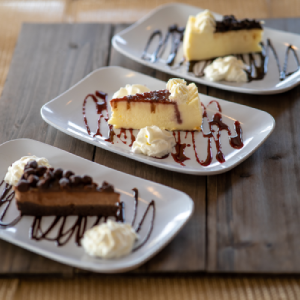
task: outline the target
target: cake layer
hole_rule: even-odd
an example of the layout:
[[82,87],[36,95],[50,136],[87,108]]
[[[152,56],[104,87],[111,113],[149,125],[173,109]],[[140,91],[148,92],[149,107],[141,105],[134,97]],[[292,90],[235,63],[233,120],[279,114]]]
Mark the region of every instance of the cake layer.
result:
[[[35,216],[67,216],[71,215],[92,216],[116,216],[119,209],[122,209],[116,205],[107,205],[99,204],[101,201],[97,204],[93,204],[89,205],[84,203],[77,204],[55,205],[46,205],[31,201],[31,199],[26,199],[25,200],[23,196],[21,201],[17,201],[17,206],[20,211],[22,215]],[[57,200],[57,193],[55,196]]]
[[183,46],[184,55],[187,61],[198,60],[204,60],[232,54],[241,54],[253,52],[261,52],[261,47],[260,43],[262,39],[263,30],[258,28],[250,29],[231,30],[222,32],[201,31],[197,29],[195,23],[197,18],[191,15],[188,20],[184,36]]

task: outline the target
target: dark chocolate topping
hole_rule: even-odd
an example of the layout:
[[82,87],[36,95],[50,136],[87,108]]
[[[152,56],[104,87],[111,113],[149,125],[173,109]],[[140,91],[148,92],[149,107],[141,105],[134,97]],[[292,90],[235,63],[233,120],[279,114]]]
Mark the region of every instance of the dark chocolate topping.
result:
[[24,178],[27,179],[29,175],[30,176],[31,174],[35,174],[36,172],[36,170],[32,168],[27,168],[24,173]]
[[85,174],[82,178],[82,182],[86,185],[90,185],[92,182],[92,178],[90,176],[86,175]]
[[36,170],[36,174],[37,176],[41,176],[47,171],[47,167],[43,166],[38,166]]
[[169,99],[170,93],[167,89],[163,90],[160,90],[148,92],[141,94],[139,93],[135,95],[129,95],[122,98],[116,98],[111,100],[111,102],[129,101],[132,102],[147,102],[151,101],[156,102],[163,103],[167,102],[168,103],[174,102]]
[[100,192],[114,192],[114,187],[107,182],[103,182],[103,185],[97,189],[98,185],[93,181],[92,177],[86,175],[82,176],[75,175],[73,171],[68,170],[64,170],[61,168],[53,169],[55,168],[48,168],[39,166],[33,162],[30,162],[30,164],[27,164],[23,175],[16,188],[19,192],[27,192],[31,188],[36,188],[45,190],[48,189],[54,190],[65,189],[73,189],[77,191],[81,189],[90,190],[96,190]]
[[36,169],[38,166],[37,162],[35,161],[31,161],[26,164],[30,167],[28,168],[31,168]]
[[241,20],[237,20],[233,15],[225,15],[222,21],[216,21],[216,31],[214,32],[223,32],[235,30],[239,30],[262,29],[262,27],[259,21],[246,19]]
[[39,177],[35,175],[32,174],[28,176],[27,181],[30,185],[32,187],[36,187],[37,184],[39,180]]
[[69,177],[69,179],[73,187],[79,186],[82,182],[82,178],[81,177],[76,175],[73,175]]
[[61,188],[68,188],[70,187],[70,183],[69,179],[65,178],[62,178],[59,180],[59,184]]
[[28,181],[27,183],[27,181],[22,179],[22,180],[19,181],[16,187],[20,192],[26,192],[30,189],[30,185]]
[[50,180],[48,179],[42,179],[38,181],[37,186],[39,189],[47,189],[50,185]]
[[63,170],[63,177],[68,178],[73,175],[75,174],[73,172],[69,170],[65,170],[64,172]]
[[59,179],[62,178],[63,174],[63,169],[59,168],[57,169],[55,169],[53,173],[55,178]]
[[97,189],[100,191],[105,192],[114,192],[114,187],[110,184],[105,181],[104,181],[101,187]]

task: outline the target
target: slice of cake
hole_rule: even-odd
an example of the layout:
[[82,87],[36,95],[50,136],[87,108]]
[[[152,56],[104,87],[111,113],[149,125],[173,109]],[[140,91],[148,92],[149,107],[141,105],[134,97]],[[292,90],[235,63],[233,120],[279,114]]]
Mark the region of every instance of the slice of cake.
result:
[[253,52],[260,52],[262,51],[260,43],[262,40],[263,30],[259,21],[246,19],[238,21],[234,16],[224,16],[222,21],[216,21],[210,10],[206,10],[196,16],[190,16],[188,20],[184,36],[183,45],[183,50],[185,58],[189,61],[200,60],[204,60],[232,54],[241,54]]
[[90,176],[76,176],[73,172],[68,170],[48,168],[43,166],[38,166],[37,161],[31,161],[25,166],[24,173],[21,179],[14,188],[17,206],[22,215],[43,216],[55,215],[60,216],[74,215],[89,216],[101,215],[108,216],[116,216],[121,209],[120,200],[120,194],[115,192],[113,186],[105,182],[99,187]]
[[125,96],[121,98],[113,98],[110,102],[112,113],[108,123],[114,126],[114,128],[139,129],[154,125],[166,130],[201,130],[202,116],[200,101],[197,86],[193,83],[187,85],[183,79],[170,79],[165,90],[159,90]]

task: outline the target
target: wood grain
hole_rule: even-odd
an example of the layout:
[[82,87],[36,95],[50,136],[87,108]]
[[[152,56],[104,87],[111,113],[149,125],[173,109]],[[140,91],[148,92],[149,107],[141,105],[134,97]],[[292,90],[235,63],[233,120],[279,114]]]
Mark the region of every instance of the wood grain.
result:
[[[210,88],[208,94],[215,97],[236,102],[266,111],[274,117],[276,122],[276,128],[269,138],[253,155],[240,165],[231,171],[221,175],[208,177],[208,207],[207,226],[208,246],[207,250],[208,260],[207,269],[211,272],[265,272],[288,273],[300,271],[300,259],[298,253],[300,242],[299,230],[300,226],[300,186],[300,141],[299,137],[300,129],[300,121],[298,115],[300,107],[300,88],[298,87],[290,91],[279,95],[257,96],[237,94]],[[295,22],[273,20],[267,25],[300,33],[299,27],[294,26]]]
[[[245,95],[223,91],[199,85],[200,92],[267,111],[275,118],[277,124],[274,132],[264,145],[243,163],[231,171],[221,175],[205,177],[180,174],[152,167],[92,146],[61,133],[44,122],[39,113],[41,106],[67,89],[93,70],[99,67],[109,65],[119,65],[167,81],[171,76],[143,66],[117,53],[110,45],[111,36],[127,26],[125,25],[116,26],[100,24],[59,24],[37,25],[27,24],[23,28],[16,48],[8,77],[0,102],[0,142],[22,137],[31,138],[53,145],[88,159],[112,168],[175,188],[188,194],[195,202],[195,211],[191,220],[173,241],[155,257],[135,272],[141,273],[206,271],[213,272],[300,272],[300,260],[297,255],[300,244],[298,234],[300,222],[299,188],[300,178],[300,143],[299,139],[300,123],[297,113],[300,108],[300,87],[283,94],[271,96],[261,96]],[[0,274],[58,274],[66,276],[86,272],[59,264],[0,240],[0,255],[3,262],[0,266]],[[298,21],[278,21],[270,20],[270,24],[278,28],[298,32]]]
[[[111,25],[89,24],[75,25],[65,24],[40,25],[25,24],[20,35],[6,83],[0,102],[0,122],[1,126],[0,137],[0,143],[17,138],[29,138],[41,141],[88,159],[93,160],[94,147],[58,131],[43,121],[40,114],[40,107],[69,88],[93,70],[107,64],[110,45],[111,31]],[[57,263],[0,240],[0,255],[3,261],[0,265],[0,274],[16,273],[45,274],[55,273],[68,275],[73,272],[73,268]]]

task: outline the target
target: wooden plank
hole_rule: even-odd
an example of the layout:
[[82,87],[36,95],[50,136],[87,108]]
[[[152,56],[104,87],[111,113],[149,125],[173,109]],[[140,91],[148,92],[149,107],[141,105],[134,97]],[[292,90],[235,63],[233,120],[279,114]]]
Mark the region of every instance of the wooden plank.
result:
[[[298,114],[300,107],[300,86],[290,91],[280,95],[260,96],[237,94],[210,88],[208,94],[215,97],[236,102],[266,111],[276,119],[276,128],[270,137],[254,154],[243,163],[231,171],[221,175],[208,177],[208,218],[207,225],[208,247],[207,251],[208,257],[207,269],[211,272],[268,272],[291,273],[300,271],[300,259],[298,254],[300,245],[299,229],[300,225],[300,187],[300,141],[299,137],[300,125]],[[291,29],[295,32],[300,33],[299,27],[294,26],[295,23],[285,20],[272,20],[265,25],[268,26],[276,25],[277,29]]]
[[[204,270],[205,262],[205,200],[206,178],[199,176],[185,175],[156,168],[124,157],[99,148],[96,149],[95,162],[99,163],[126,173],[163,184],[182,191],[188,194],[195,202],[195,211],[192,218],[174,240],[164,249],[147,263],[141,267],[140,271],[157,272],[182,271],[197,271]],[[172,77],[141,65],[125,57],[112,48],[111,53],[110,65],[117,65],[132,69],[139,72],[156,77],[163,80],[167,80]],[[126,26],[117,26],[115,32],[122,30]],[[207,89],[203,86],[202,89]]]
[[[58,131],[43,121],[40,115],[40,109],[42,105],[66,90],[96,68],[107,65],[111,34],[111,26],[102,24],[27,24],[23,26],[17,45],[7,80],[0,102],[0,122],[1,126],[0,143],[17,138],[29,138],[41,141],[55,146],[85,158],[92,160],[94,151],[94,147]],[[69,275],[73,273],[73,268],[57,263],[0,240],[0,254],[2,263],[0,265],[0,274],[19,274],[23,273],[32,274],[58,274]]]

